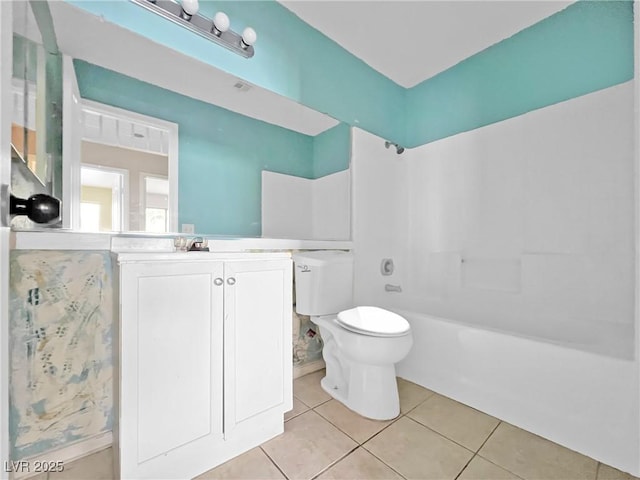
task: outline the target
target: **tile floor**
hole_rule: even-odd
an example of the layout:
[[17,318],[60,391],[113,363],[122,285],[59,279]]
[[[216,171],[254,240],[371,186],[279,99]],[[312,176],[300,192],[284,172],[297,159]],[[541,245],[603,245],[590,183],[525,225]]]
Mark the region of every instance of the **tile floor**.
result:
[[[289,479],[348,480],[411,479],[508,480],[513,479],[536,480],[564,480],[577,479],[600,480],[639,480],[631,476],[412,383],[398,379],[402,415],[391,421],[374,421],[357,416],[323,391],[319,384],[324,372],[320,371],[294,381],[294,409],[286,414],[285,433],[200,476],[196,480],[215,479],[276,480]],[[100,480],[113,478],[111,448],[67,465],[65,472],[49,475],[48,480]]]

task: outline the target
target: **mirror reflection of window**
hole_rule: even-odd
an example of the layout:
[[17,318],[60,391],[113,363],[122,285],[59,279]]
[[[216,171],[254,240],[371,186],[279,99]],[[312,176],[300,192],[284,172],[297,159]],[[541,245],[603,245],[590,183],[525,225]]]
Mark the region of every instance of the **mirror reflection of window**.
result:
[[100,227],[101,207],[99,203],[87,202],[81,202],[80,206],[81,214],[80,228],[84,231],[96,232],[100,231]]
[[[83,165],[99,169],[113,169],[126,172],[128,178],[127,197],[122,199],[123,205],[123,219],[119,231],[130,231],[162,233],[169,232],[175,217],[171,188],[170,170],[170,155],[174,155],[172,162],[176,161],[177,150],[169,149],[170,142],[177,142],[177,128],[172,124],[124,110],[84,100],[82,110],[82,140],[80,144],[80,160]],[[103,206],[102,215],[105,215]]]
[[[165,232],[169,231],[167,226],[169,201],[168,156],[153,154],[137,150],[83,140],[81,146],[81,160],[84,167],[92,167],[96,169],[124,172],[128,178],[127,195],[126,200],[122,197],[124,215],[122,223],[112,231],[132,231]],[[153,230],[149,226],[151,221],[146,219],[151,213],[146,211],[147,207],[154,209],[165,209],[164,215],[166,219],[160,228],[158,219],[159,211],[153,217]]]
[[83,230],[92,231],[121,231],[125,229],[123,220],[128,217],[128,207],[127,203],[128,193],[128,172],[124,170],[105,168],[94,168],[83,164],[81,171],[80,225]]
[[168,219],[169,197],[169,183],[168,178],[149,175],[143,175],[143,183],[141,203],[144,205],[144,232],[165,233],[169,231]]

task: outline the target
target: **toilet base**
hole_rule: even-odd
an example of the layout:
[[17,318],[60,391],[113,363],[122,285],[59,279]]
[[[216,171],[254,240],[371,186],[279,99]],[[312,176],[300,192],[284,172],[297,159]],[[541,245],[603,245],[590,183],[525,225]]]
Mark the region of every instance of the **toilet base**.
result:
[[327,375],[321,381],[321,386],[327,393],[353,411],[367,418],[378,420],[389,420],[397,417],[400,412],[398,392],[394,365],[377,366],[367,365],[362,365],[351,363],[349,367],[349,380],[346,386],[340,386],[330,381],[331,373],[327,364]]

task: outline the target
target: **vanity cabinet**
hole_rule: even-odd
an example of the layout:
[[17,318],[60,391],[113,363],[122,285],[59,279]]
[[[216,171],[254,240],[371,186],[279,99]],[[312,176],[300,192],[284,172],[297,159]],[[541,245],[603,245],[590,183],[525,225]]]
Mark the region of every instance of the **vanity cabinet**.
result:
[[219,254],[194,252],[166,254],[125,254],[119,256],[120,302],[119,343],[118,421],[116,458],[121,478],[191,478],[283,432],[283,414],[292,408],[292,363],[291,348],[292,266],[288,254],[280,253]]

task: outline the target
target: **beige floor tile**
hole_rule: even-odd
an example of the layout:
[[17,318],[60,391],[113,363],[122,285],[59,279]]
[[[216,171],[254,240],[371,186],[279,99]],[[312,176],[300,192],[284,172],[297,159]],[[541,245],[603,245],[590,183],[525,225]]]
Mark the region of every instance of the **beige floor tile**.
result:
[[93,454],[92,454],[65,465],[64,471],[60,472],[49,472],[49,480],[111,480],[115,478],[113,466],[113,454],[112,447]]
[[465,469],[460,475],[457,480],[518,480],[519,477],[508,471],[476,455]]
[[594,479],[596,475],[597,462],[587,457],[509,424],[501,423],[485,444],[479,451],[479,455],[525,479],[563,480],[578,479]]
[[310,408],[295,397],[293,399],[293,408],[291,411],[284,413],[284,420],[286,421],[297,416],[302,413],[306,412]]
[[421,403],[435,393],[430,390],[426,389],[416,384],[400,378],[397,379],[400,404],[400,410],[403,415]]
[[597,480],[640,480],[639,478],[626,473],[604,464],[600,464],[598,468]]
[[357,446],[355,442],[314,411],[308,411],[286,422],[284,433],[262,445],[263,449],[285,474],[290,479],[309,479],[316,475],[348,453]]
[[446,397],[434,393],[424,402],[407,414],[411,418],[436,431],[448,438],[474,451],[478,450],[498,424],[499,420]]
[[285,478],[279,470],[261,449],[258,447],[244,453],[209,471],[195,478],[195,480],[207,480],[211,479],[230,480],[280,480]]
[[402,477],[366,450],[362,448],[359,448],[353,452],[319,476],[317,480],[402,480]]
[[445,480],[454,479],[472,457],[473,453],[414,421],[406,417],[402,417],[366,443],[364,447],[406,478],[423,480],[432,479]]
[[305,404],[310,407],[314,407],[332,398],[332,397],[323,390],[320,384],[321,379],[325,376],[325,369],[317,371],[294,380],[293,385],[293,392],[295,397],[296,397]]
[[366,418],[352,411],[336,400],[332,400],[315,408],[315,411],[331,422],[334,425],[359,443],[364,442],[391,423],[391,421],[377,421]]

